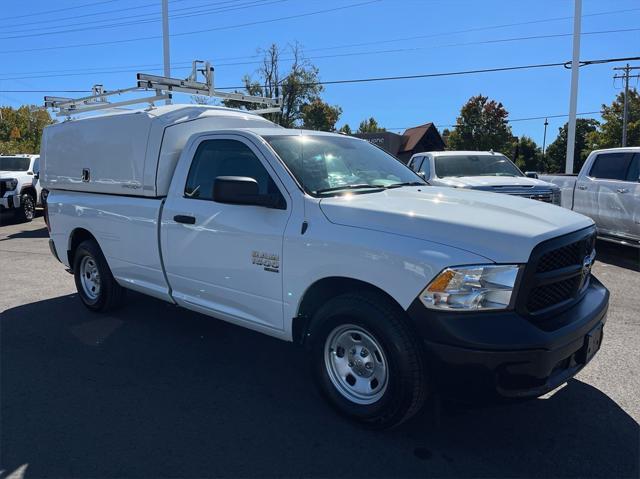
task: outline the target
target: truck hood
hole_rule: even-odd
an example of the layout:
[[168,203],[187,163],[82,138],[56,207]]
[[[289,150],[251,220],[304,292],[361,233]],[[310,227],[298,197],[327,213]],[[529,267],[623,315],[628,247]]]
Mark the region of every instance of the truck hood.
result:
[[553,184],[533,178],[525,177],[488,176],[468,176],[466,177],[451,177],[439,178],[434,181],[438,184],[445,186],[489,189],[493,187],[507,187],[511,186],[520,187],[537,187],[556,188]]
[[428,187],[404,187],[375,193],[355,194],[321,199],[320,208],[329,221],[336,224],[390,233],[442,244],[465,250],[497,262],[526,262],[534,246],[547,239],[588,227],[594,223],[589,218],[560,207],[537,201],[500,194],[426,186]]
[[0,179],[11,178],[16,178],[16,179],[23,176],[27,176],[25,171],[8,171],[0,170]]

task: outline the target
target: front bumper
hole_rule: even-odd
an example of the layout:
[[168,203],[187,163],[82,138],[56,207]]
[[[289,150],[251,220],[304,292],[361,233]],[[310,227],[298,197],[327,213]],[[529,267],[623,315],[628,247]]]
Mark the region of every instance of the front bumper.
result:
[[12,192],[7,192],[4,196],[0,198],[0,210],[19,208],[20,204],[20,196],[16,194],[13,190]]
[[544,329],[514,311],[473,313],[442,313],[426,309],[418,300],[414,301],[408,311],[424,341],[429,371],[439,391],[446,396],[464,400],[473,397],[527,398],[540,396],[554,389],[572,377],[586,365],[600,346],[609,300],[609,291],[593,276],[584,298],[572,307],[549,320],[554,327],[546,325]]

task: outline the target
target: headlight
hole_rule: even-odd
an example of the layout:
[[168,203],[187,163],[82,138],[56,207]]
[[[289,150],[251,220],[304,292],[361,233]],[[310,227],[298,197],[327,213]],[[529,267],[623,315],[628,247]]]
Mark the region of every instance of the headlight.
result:
[[421,294],[420,299],[427,308],[445,310],[501,310],[509,307],[520,265],[473,265],[447,268],[434,278]]
[[561,205],[561,190],[559,189],[554,189],[552,193],[553,197],[552,199],[552,203],[555,205]]
[[3,180],[5,184],[6,188],[7,191],[11,191],[15,190],[18,184],[18,183],[17,179],[16,179],[10,178],[12,179],[7,179]]

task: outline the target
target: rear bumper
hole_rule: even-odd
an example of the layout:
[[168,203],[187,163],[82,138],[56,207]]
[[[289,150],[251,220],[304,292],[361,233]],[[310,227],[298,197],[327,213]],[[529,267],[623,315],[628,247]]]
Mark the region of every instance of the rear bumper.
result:
[[409,310],[424,340],[429,370],[438,390],[446,396],[464,400],[472,397],[501,398],[527,398],[540,396],[554,389],[572,377],[585,366],[599,348],[608,307],[609,293],[600,282],[593,277],[588,291],[579,303],[550,320],[557,328],[547,326],[544,330],[514,312],[470,314],[433,314],[421,305],[414,303]]

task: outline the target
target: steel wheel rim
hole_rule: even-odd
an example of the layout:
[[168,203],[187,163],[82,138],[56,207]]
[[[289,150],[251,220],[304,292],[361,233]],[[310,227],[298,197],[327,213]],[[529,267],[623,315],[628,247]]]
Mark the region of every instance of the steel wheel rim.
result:
[[325,368],[331,381],[341,395],[353,403],[365,405],[375,403],[385,394],[388,383],[388,363],[382,347],[372,334],[361,327],[351,324],[346,324],[337,327],[331,331],[327,338],[324,349]]
[[84,256],[81,261],[79,274],[80,274],[81,285],[84,293],[90,300],[96,300],[100,293],[101,285],[100,276],[96,262],[94,258],[90,256]]

